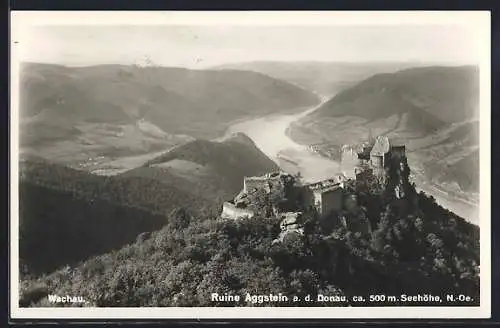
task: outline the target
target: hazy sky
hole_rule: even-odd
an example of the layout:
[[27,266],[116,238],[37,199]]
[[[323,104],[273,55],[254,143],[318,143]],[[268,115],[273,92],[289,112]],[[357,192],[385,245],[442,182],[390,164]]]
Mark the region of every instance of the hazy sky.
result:
[[456,64],[476,63],[479,57],[478,53],[477,36],[460,26],[421,26],[227,26],[60,26],[31,28],[19,40],[22,60],[80,66],[108,63],[128,64],[142,62],[147,58],[158,65],[198,68],[232,62],[263,60],[292,61],[414,61]]

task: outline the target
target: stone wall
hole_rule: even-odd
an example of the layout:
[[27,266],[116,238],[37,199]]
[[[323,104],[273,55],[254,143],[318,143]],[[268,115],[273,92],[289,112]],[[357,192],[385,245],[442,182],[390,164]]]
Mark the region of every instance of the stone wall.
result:
[[237,208],[234,204],[227,202],[226,201],[223,205],[222,214],[221,212],[221,217],[225,219],[233,219],[248,218],[252,218],[254,215],[253,211],[246,209],[241,208]]
[[270,192],[270,190],[281,186],[281,175],[273,176],[253,177],[244,177],[244,189],[243,189],[245,193],[250,193],[256,190],[263,190],[266,192]]
[[321,203],[320,214],[323,216],[329,215],[332,212],[341,212],[343,205],[343,189],[339,187],[324,191],[321,194]]
[[310,207],[314,207],[314,196],[313,191],[309,188],[305,186],[302,187],[298,189],[299,196],[298,196],[301,201],[303,205],[306,209]]
[[371,159],[370,161],[371,165],[375,168],[382,168],[384,165],[384,159],[383,155],[371,155]]

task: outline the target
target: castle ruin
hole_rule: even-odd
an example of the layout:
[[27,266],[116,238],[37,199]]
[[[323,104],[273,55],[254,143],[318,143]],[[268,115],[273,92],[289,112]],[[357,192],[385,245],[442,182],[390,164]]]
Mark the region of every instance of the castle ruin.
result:
[[[305,209],[314,209],[320,217],[326,218],[333,214],[337,214],[341,223],[347,227],[363,225],[359,222],[366,222],[366,210],[358,204],[352,182],[364,180],[371,176],[377,176],[384,175],[391,163],[401,163],[402,159],[406,157],[405,146],[390,139],[386,136],[379,136],[375,139],[355,146],[343,145],[341,152],[341,172],[329,179],[313,183],[295,183],[294,188],[296,192],[294,193],[301,203],[299,207]],[[282,171],[278,171],[255,177],[244,177],[242,190],[232,201],[224,202],[221,217],[228,219],[252,218],[255,214],[249,207],[248,195],[259,191],[269,194],[278,188],[282,188],[287,179],[294,179],[291,175]],[[298,208],[296,212],[281,213],[278,209],[274,208],[274,216],[281,220],[281,227],[283,234],[292,231],[299,233],[304,233],[298,221],[302,214]],[[365,223],[363,230],[371,231],[368,221],[368,229]]]
[[268,193],[275,187],[279,186],[280,183],[283,176],[283,172],[272,172],[262,176],[244,177],[243,186],[243,192],[247,194],[254,191],[259,190],[263,190]]
[[[343,207],[345,188],[345,183],[348,179],[344,175],[340,174],[334,178],[314,183],[307,184],[297,183],[294,186],[294,196],[299,199],[303,208],[313,208],[322,216],[326,216],[333,212],[341,213]],[[244,186],[241,192],[231,201],[224,202],[222,210],[221,217],[227,219],[235,219],[250,218],[256,214],[249,208],[249,195],[258,192],[269,194],[273,191],[283,187],[283,182],[287,179],[293,179],[293,177],[287,173],[279,171],[256,177],[244,177]],[[274,214],[279,217],[283,215],[278,208],[274,207]],[[288,218],[292,217],[291,213],[295,212],[288,212]]]
[[331,183],[328,179],[327,182],[323,184],[322,183],[318,184],[305,185],[303,189],[305,194],[303,198],[306,208],[311,206],[315,208],[319,215],[324,217],[333,212],[338,212],[342,210],[344,192],[342,182]]
[[341,168],[343,173],[350,179],[359,179],[368,174],[382,175],[393,159],[399,162],[406,156],[406,152],[405,145],[394,140],[390,140],[387,136],[378,136],[373,142],[366,142],[354,147],[347,145],[343,145],[341,153]]

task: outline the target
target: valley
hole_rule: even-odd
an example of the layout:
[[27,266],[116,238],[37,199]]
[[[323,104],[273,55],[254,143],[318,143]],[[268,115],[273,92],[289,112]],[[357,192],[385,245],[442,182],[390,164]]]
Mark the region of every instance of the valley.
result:
[[477,224],[479,220],[479,150],[478,71],[476,67],[470,66],[461,67],[425,67],[408,69],[389,74],[377,74],[351,87],[341,91],[313,112],[291,123],[286,133],[291,139],[330,159],[338,160],[340,146],[344,144],[360,143],[372,136],[383,134],[407,145],[408,158],[411,163],[413,179],[419,188],[434,196],[439,203]]
[[118,174],[141,165],[158,154],[197,139],[210,139],[218,137],[237,120],[252,118],[276,112],[295,112],[318,102],[318,97],[313,93],[291,84],[257,72],[196,70],[174,67],[144,67],[120,65],[102,65],[86,67],[73,67],[36,63],[24,63],[21,72],[21,88],[26,95],[20,102],[20,149],[23,157],[35,156],[77,169],[102,175]]
[[[478,203],[478,180],[473,171],[478,155],[478,123],[474,105],[477,99],[477,86],[473,83],[477,72],[471,67],[427,67],[406,69],[408,64],[375,65],[365,64],[287,63],[257,62],[224,66],[205,71],[193,71],[177,68],[128,67],[117,65],[106,65],[84,68],[29,63],[25,65],[22,82],[29,95],[21,105],[21,156],[39,158],[98,175],[131,175],[147,169],[141,167],[163,154],[205,138],[220,142],[230,139],[235,133],[242,133],[249,137],[261,151],[285,171],[300,174],[307,182],[325,179],[339,172],[339,150],[341,145],[364,142],[369,135],[384,135],[406,142],[413,172],[413,178],[418,187],[432,195],[445,206],[476,223]],[[211,170],[192,162],[177,164],[171,162],[147,170],[171,172],[180,179],[207,180]],[[439,79],[451,82],[438,87]],[[191,88],[189,95],[184,87]]]
[[[268,99],[264,107],[230,114],[208,107],[209,112],[193,120],[162,109],[154,116],[137,116],[133,108],[120,105],[107,114],[94,112],[89,117],[83,107],[72,113],[66,113],[72,106],[60,108],[64,101],[41,101],[45,108],[22,119],[20,183],[20,257],[22,276],[21,303],[25,306],[50,306],[43,297],[33,296],[38,288],[64,293],[80,290],[82,282],[90,282],[85,294],[93,306],[110,306],[118,299],[125,306],[209,306],[199,286],[226,288],[226,281],[237,274],[241,286],[256,284],[263,290],[273,290],[272,285],[260,285],[255,278],[272,283],[279,281],[279,289],[297,293],[289,280],[297,266],[306,281],[311,281],[310,271],[319,276],[327,272],[316,285],[335,290],[329,279],[341,286],[342,293],[355,293],[380,284],[368,272],[390,277],[391,283],[411,271],[412,279],[399,279],[396,290],[426,289],[437,290],[441,285],[459,281],[463,289],[476,293],[477,264],[475,250],[478,234],[477,196],[473,176],[463,180],[463,172],[469,171],[478,147],[474,135],[479,126],[473,121],[448,123],[432,114],[422,112],[400,100],[386,100],[378,95],[361,101],[361,105],[371,105],[377,99],[390,107],[372,117],[353,107],[341,115],[330,115],[330,107],[342,90],[332,97],[313,91],[305,92],[307,100],[275,106],[277,101]],[[362,257],[350,255],[359,267],[355,269],[356,284],[352,285],[352,272],[345,271],[345,263],[334,256],[345,241],[336,237],[346,233],[341,226],[316,220],[313,213],[304,216],[309,223],[303,237],[309,239],[311,255],[303,255],[300,242],[285,234],[279,235],[279,218],[260,214],[248,220],[225,219],[221,214],[225,204],[240,192],[246,177],[260,176],[281,170],[294,175],[299,174],[306,184],[332,178],[342,170],[339,154],[340,145],[365,141],[370,134],[384,134],[406,140],[412,182],[428,195],[414,193],[421,219],[403,215],[397,221],[384,225],[381,220],[399,206],[378,207],[365,199],[370,219],[376,221],[371,242],[365,241]],[[446,255],[461,239],[464,252],[471,253],[466,262],[448,262],[459,272],[466,272],[470,278],[429,279],[425,270],[441,270],[440,264],[416,254],[433,251],[433,230],[445,240]],[[235,266],[239,271],[221,280],[213,274],[215,266],[228,273]],[[392,269],[383,268],[383,256],[395,256]],[[379,245],[390,244],[400,253],[385,253]],[[310,223],[324,235],[319,239],[308,231]],[[414,260],[412,269],[398,259],[400,255]],[[189,288],[178,284],[179,274],[187,274],[183,279],[190,282]],[[300,93],[304,90],[290,82],[286,87]],[[384,240],[392,234],[404,242]],[[183,110],[196,112],[202,109],[194,105]],[[455,169],[442,169],[438,164],[444,163]],[[147,282],[160,280],[166,282],[160,285]],[[449,226],[448,220],[458,222],[456,226]],[[328,254],[322,254],[323,247],[329,248]],[[251,88],[244,93],[261,92]],[[417,248],[415,255],[407,250]],[[121,286],[129,286],[124,294]]]
[[[246,134],[251,138],[263,153],[276,162],[278,166],[286,172],[293,174],[300,173],[304,181],[313,182],[328,179],[340,171],[339,161],[328,157],[310,149],[308,141],[296,142],[291,128],[301,119],[312,113],[325,103],[321,104],[308,109],[301,113],[293,115],[272,115],[235,124],[228,129],[228,134],[239,132]],[[438,203],[475,224],[479,224],[478,211],[478,196],[472,193],[468,194],[460,190],[453,189],[434,182],[426,177],[418,157],[410,152],[408,155],[413,174],[412,178],[419,189],[435,197]],[[347,143],[351,140],[361,142],[366,139],[368,129],[362,127],[357,139],[352,127],[348,124],[348,128],[338,131],[339,138],[334,140],[341,140]],[[339,118],[337,124],[341,125],[346,122],[346,118]]]
[[[145,164],[164,154],[197,140],[212,136],[215,142],[223,142],[237,133],[246,134],[261,151],[286,172],[301,174],[306,181],[316,181],[328,178],[339,172],[339,150],[341,145],[363,142],[370,135],[386,134],[393,139],[404,140],[413,169],[413,178],[418,187],[432,195],[444,206],[476,223],[478,214],[478,181],[469,167],[475,163],[478,147],[476,114],[467,110],[474,104],[476,87],[469,76],[476,73],[469,68],[406,68],[408,64],[378,65],[371,64],[355,65],[312,63],[247,63],[218,67],[211,71],[197,72],[176,68],[153,69],[115,65],[78,68],[29,63],[25,67],[22,84],[31,92],[23,103],[21,125],[21,156],[39,158],[98,175],[137,174]],[[172,161],[148,170],[173,172],[179,179],[206,180],[211,171],[206,168],[189,169],[190,162],[174,165]],[[241,96],[226,94],[236,86],[233,91],[246,95],[245,106],[228,115],[233,101]],[[438,76],[454,82],[434,90],[424,82],[437,83]],[[238,83],[231,85],[226,80],[231,76],[238,77]],[[129,89],[128,102],[117,96]],[[181,86],[189,86],[195,93],[188,95]],[[206,105],[206,114],[198,115],[202,104]],[[453,112],[447,108],[458,104],[460,108]],[[259,82],[274,89],[264,91]],[[172,91],[179,102],[172,103]],[[207,96],[221,98],[208,100]],[[463,122],[464,117],[473,120]],[[97,107],[89,111],[89,106]]]

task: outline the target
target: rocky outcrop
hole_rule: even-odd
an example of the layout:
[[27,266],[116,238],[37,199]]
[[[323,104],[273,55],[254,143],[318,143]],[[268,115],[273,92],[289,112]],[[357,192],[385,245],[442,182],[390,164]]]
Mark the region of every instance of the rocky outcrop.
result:
[[302,212],[289,212],[281,214],[281,221],[280,225],[281,231],[279,237],[272,242],[275,243],[282,242],[285,236],[292,233],[300,235],[304,235],[304,228],[300,221],[302,216]]

